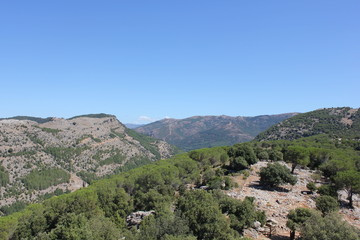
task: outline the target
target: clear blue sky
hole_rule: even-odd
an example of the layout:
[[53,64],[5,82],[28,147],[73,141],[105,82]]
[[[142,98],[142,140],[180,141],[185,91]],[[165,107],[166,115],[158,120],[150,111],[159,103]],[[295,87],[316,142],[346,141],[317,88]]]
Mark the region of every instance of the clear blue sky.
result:
[[1,1],[0,6],[0,118],[18,115],[70,117],[75,115],[104,112],[114,114],[124,123],[146,122],[146,118],[159,119],[166,117],[183,118],[195,115],[213,115],[250,116],[291,112],[304,112],[324,107],[350,106],[360,107],[360,1],[310,0],[293,1],[287,0],[254,0],[214,1],[210,0],[138,1],[92,1],[88,0],[34,1]]

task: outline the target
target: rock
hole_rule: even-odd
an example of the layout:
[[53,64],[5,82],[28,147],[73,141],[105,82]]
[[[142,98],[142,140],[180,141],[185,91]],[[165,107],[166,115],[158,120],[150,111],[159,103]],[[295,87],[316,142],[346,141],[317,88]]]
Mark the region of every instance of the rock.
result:
[[254,228],[258,230],[261,226],[261,223],[259,221],[255,221],[253,224]]
[[249,229],[245,229],[243,232],[244,237],[248,237],[252,239],[258,239],[258,232],[255,230],[251,228]]
[[278,221],[277,221],[273,219],[268,219],[266,225],[270,226],[274,226],[278,225]]
[[155,213],[155,211],[151,210],[153,211],[139,211],[131,213],[128,217],[127,215],[126,221],[129,226],[139,225],[143,219],[143,218]]

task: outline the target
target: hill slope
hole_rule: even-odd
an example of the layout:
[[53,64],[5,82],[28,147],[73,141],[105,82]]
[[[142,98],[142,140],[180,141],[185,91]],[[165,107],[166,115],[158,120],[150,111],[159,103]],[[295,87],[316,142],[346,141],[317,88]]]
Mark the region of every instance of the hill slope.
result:
[[360,113],[359,109],[354,109],[347,107],[341,107],[339,108],[329,108],[321,109],[297,115],[291,118],[285,120],[273,126],[264,132],[258,135],[255,139],[260,141],[267,140],[290,140],[321,134],[329,134],[333,136],[346,136],[351,137],[360,136]]
[[138,132],[163,140],[180,148],[186,151],[201,148],[217,146],[233,145],[233,144],[252,140],[256,135],[273,125],[283,120],[296,115],[296,113],[285,113],[287,114],[271,115],[265,115],[253,117],[241,117],[219,116],[196,116],[184,119],[165,119],[134,129]]
[[35,200],[38,196],[55,192],[78,189],[92,180],[98,178],[144,164],[148,162],[170,157],[174,152],[174,148],[165,142],[148,137],[127,128],[113,116],[100,114],[101,115],[88,115],[76,117],[70,119],[52,118],[42,121],[37,118],[21,117],[22,120],[10,119],[0,120],[0,192],[1,196],[0,205],[9,204],[15,201],[14,195],[21,200],[30,201]]

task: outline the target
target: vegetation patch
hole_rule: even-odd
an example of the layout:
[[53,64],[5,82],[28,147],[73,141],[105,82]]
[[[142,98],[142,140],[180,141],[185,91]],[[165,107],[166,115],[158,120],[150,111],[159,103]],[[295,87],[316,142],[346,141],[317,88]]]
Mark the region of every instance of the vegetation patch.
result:
[[42,190],[47,188],[53,185],[55,185],[68,182],[70,179],[70,174],[67,172],[61,169],[54,168],[52,169],[34,170],[32,171],[22,179],[22,181],[27,189],[30,190]]
[[56,159],[54,160],[61,160],[68,161],[72,158],[77,156],[81,154],[81,152],[85,150],[87,148],[85,147],[72,148],[70,147],[48,147],[44,149],[44,153],[45,152],[51,155]]
[[93,118],[101,118],[116,117],[113,115],[102,113],[98,113],[100,114],[91,114],[81,115],[75,116],[73,117],[68,119],[68,120],[72,120],[78,118],[84,117]]
[[0,187],[6,186],[9,182],[9,175],[8,173],[3,166],[0,165]]
[[149,137],[145,135],[139,133],[131,129],[127,129],[125,130],[128,135],[132,137],[136,140],[143,146],[148,150],[154,155],[155,155],[156,159],[160,159],[161,157],[159,152],[157,148],[154,144],[155,141],[154,138]]

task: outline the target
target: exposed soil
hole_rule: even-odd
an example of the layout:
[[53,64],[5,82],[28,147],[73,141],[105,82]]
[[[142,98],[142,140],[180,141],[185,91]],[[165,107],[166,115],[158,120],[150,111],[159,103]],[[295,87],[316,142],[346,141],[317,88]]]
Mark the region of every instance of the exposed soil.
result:
[[[309,170],[297,169],[295,171],[298,181],[294,186],[288,185],[282,186],[276,190],[265,189],[259,185],[259,178],[258,173],[261,167],[265,167],[269,162],[259,162],[252,166],[249,177],[245,179],[241,176],[233,177],[233,180],[239,184],[239,187],[226,192],[230,196],[239,199],[243,199],[247,196],[254,197],[257,208],[266,212],[267,218],[276,221],[276,226],[271,237],[269,235],[269,229],[265,228],[261,232],[252,230],[246,231],[246,235],[254,239],[289,239],[289,234],[290,230],[286,227],[287,215],[290,210],[300,207],[305,208],[315,208],[315,198],[319,195],[315,193],[313,194],[308,192],[306,186],[308,182],[313,181],[311,176],[314,172]],[[355,207],[353,210],[343,206],[339,212],[350,224],[360,228],[360,215],[359,200],[356,195],[354,203]],[[345,194],[340,192],[340,199],[345,202],[346,202]],[[316,185],[320,186],[321,182]]]

